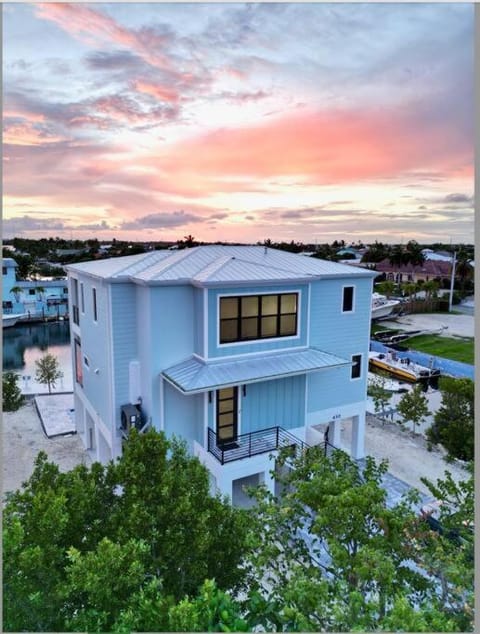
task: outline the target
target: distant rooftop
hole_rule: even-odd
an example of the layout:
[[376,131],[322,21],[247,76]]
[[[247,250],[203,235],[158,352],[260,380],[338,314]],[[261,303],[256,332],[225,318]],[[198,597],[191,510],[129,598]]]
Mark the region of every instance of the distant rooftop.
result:
[[266,282],[283,282],[338,277],[374,277],[376,273],[333,262],[303,256],[261,246],[238,246],[211,245],[175,250],[163,250],[122,257],[71,264],[66,267],[69,272],[77,272],[108,280],[117,281],[128,280],[146,284],[169,284],[181,282],[203,286],[230,283]]

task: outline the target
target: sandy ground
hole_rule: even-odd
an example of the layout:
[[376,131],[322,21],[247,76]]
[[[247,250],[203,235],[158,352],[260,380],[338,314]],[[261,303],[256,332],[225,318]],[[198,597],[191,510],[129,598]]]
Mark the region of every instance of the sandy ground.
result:
[[[445,471],[449,471],[456,482],[467,478],[468,474],[460,461],[449,464],[444,460],[445,452],[435,447],[428,452],[426,439],[420,434],[414,434],[408,429],[403,430],[397,422],[383,422],[374,416],[367,414],[367,419],[365,439],[365,453],[379,460],[387,459],[389,466],[389,472],[396,477],[417,488],[423,493],[430,494],[427,488],[421,481],[420,477],[426,477],[433,481],[444,478]],[[351,427],[346,425],[342,429],[341,441],[344,447],[349,447],[351,440]]]
[[[57,464],[62,471],[69,470],[78,464],[90,464],[90,460],[77,435],[71,435],[48,439],[42,429],[39,417],[32,400],[16,412],[4,413],[3,428],[3,492],[15,490],[32,474],[34,459],[40,450],[45,451],[51,460]],[[368,415],[366,430],[366,453],[378,459],[387,459],[389,463],[389,471],[395,476],[426,493],[428,489],[419,481],[422,475],[434,480],[444,477],[444,473],[447,468],[456,480],[466,478],[466,471],[458,464],[448,465],[443,458],[443,453],[435,448],[431,453],[427,449],[425,439],[419,435],[414,436],[408,431],[403,431],[398,424],[388,422],[384,424],[373,416]],[[350,428],[346,425],[342,431],[342,444],[346,447],[350,446]]]
[[57,463],[61,471],[68,471],[78,464],[90,464],[90,460],[81,443],[80,438],[76,435],[71,435],[48,439],[42,429],[38,414],[32,401],[28,401],[22,408],[15,412],[4,412],[2,429],[3,451],[3,493],[17,489],[29,478],[33,470],[33,462],[39,451],[44,450],[52,462]]
[[419,330],[436,331],[442,329],[441,333],[436,333],[448,337],[474,337],[474,315],[442,313],[424,313],[422,314],[412,314],[399,317],[394,320],[383,320],[378,324],[388,328],[399,329],[406,331]]

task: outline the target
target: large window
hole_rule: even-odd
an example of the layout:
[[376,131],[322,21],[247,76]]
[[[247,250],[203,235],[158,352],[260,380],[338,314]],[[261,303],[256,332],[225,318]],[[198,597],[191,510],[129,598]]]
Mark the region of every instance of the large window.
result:
[[220,343],[226,343],[259,339],[292,336],[297,334],[298,293],[286,293],[284,294],[252,295],[221,297],[220,302]]
[[233,442],[237,436],[238,387],[231,387],[217,390],[217,406],[216,421],[218,444]]
[[354,286],[347,286],[343,288],[343,295],[342,312],[352,312],[354,305]]
[[352,355],[352,359],[351,376],[352,379],[357,379],[361,377],[361,365],[362,355]]

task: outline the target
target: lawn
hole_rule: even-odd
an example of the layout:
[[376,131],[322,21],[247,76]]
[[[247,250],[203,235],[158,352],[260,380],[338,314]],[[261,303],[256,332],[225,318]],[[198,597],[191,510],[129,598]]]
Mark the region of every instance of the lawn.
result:
[[402,345],[407,345],[410,349],[453,360],[474,365],[474,338],[454,338],[442,337],[434,335],[418,335],[410,338],[402,342]]

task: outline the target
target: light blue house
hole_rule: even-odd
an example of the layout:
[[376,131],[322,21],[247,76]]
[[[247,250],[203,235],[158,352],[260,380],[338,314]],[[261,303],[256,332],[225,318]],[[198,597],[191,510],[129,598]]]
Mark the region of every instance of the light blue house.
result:
[[68,285],[67,280],[17,280],[16,270],[18,266],[13,258],[2,258],[2,310],[4,314],[19,314],[34,317],[59,317],[67,314],[68,306]]
[[373,272],[258,246],[207,246],[175,251],[166,250],[68,266],[72,348],[74,361],[76,429],[95,459],[105,462],[120,455],[131,424],[141,429],[151,426],[182,438],[211,472],[212,486],[234,497],[240,482],[263,482],[274,491],[274,482],[269,473],[275,466],[275,453],[282,445],[323,443],[326,429],[330,444],[342,445],[342,428],[351,440],[346,448],[358,459],[364,454],[365,406]]

